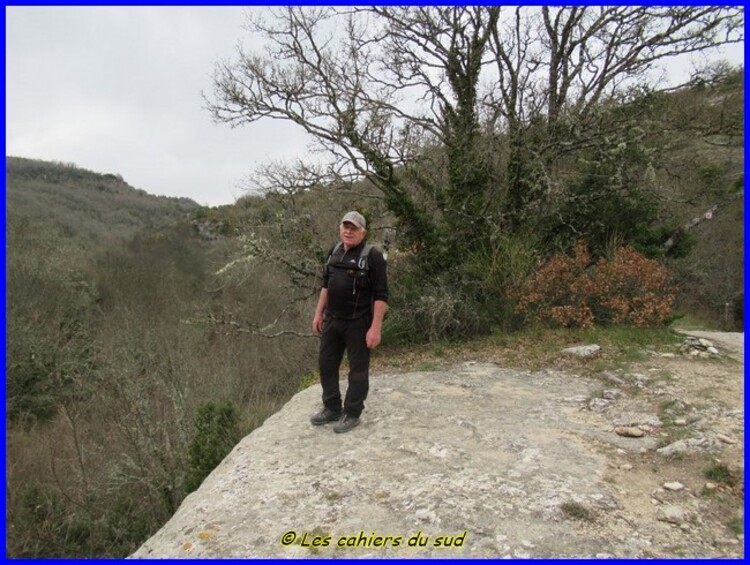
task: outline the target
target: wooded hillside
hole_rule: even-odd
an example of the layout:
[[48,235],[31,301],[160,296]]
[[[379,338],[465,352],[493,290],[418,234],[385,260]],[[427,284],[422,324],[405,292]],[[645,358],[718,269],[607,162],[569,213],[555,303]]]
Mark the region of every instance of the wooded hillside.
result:
[[159,198],[134,190],[114,175],[102,175],[59,164],[7,159],[7,355],[6,388],[8,555],[20,557],[65,557],[125,556],[161,525],[239,439],[264,420],[298,389],[301,377],[312,368],[312,340],[253,340],[207,320],[222,317],[225,310],[238,310],[250,319],[271,321],[277,314],[267,307],[283,297],[284,277],[272,266],[259,270],[244,284],[231,285],[212,274],[236,252],[238,244],[227,238],[206,240],[199,232],[201,210],[191,201]]

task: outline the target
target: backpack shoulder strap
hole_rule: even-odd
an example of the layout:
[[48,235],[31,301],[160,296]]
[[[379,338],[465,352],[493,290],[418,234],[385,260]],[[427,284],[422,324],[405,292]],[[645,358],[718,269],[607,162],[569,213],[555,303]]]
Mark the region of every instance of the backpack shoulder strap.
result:
[[330,264],[331,259],[340,248],[343,244],[339,241],[335,245],[330,253],[326,262],[326,265]]
[[369,255],[374,245],[367,243],[362,250],[358,264],[359,269],[365,271],[369,270]]

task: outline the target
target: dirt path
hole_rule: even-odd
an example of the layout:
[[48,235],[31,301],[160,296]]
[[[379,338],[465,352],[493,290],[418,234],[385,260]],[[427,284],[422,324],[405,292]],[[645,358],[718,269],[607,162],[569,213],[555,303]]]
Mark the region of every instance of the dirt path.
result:
[[[744,535],[742,531],[744,499],[744,334],[684,331],[688,335],[710,339],[720,350],[723,357],[717,360],[692,358],[688,356],[656,356],[614,379],[627,380],[625,386],[614,385],[624,395],[598,413],[588,410],[586,422],[592,429],[613,424],[618,415],[631,414],[632,424],[643,421],[640,427],[646,432],[644,438],[621,440],[630,446],[611,449],[600,443],[598,448],[607,453],[608,461],[604,479],[613,486],[619,509],[591,526],[608,531],[614,537],[632,536],[633,543],[640,543],[640,555],[647,557],[740,557],[744,555]],[[644,440],[656,440],[656,450],[647,445]]]

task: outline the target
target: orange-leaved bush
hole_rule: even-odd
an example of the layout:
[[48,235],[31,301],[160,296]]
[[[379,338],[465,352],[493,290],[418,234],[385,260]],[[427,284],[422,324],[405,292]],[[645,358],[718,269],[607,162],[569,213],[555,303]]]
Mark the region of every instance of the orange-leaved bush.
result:
[[592,284],[593,297],[602,313],[596,317],[600,322],[645,327],[662,325],[669,319],[675,298],[676,290],[670,280],[670,272],[666,266],[644,256],[631,247],[625,245],[615,251],[611,260],[599,262]]
[[604,258],[593,264],[585,243],[579,242],[574,248],[572,256],[558,254],[540,268],[523,286],[519,294],[516,312],[530,316],[533,320],[569,327],[591,327],[595,324],[616,324],[643,327],[657,326],[665,323],[669,318],[675,297],[675,289],[671,283],[669,270],[658,262],[647,258],[628,246],[617,248],[610,259]]

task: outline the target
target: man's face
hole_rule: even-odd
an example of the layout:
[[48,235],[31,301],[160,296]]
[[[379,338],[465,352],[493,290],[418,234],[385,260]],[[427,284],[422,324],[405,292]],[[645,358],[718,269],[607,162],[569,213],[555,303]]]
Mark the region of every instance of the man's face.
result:
[[350,222],[345,222],[340,225],[340,239],[347,249],[355,247],[360,244],[367,234],[367,231],[358,227]]

